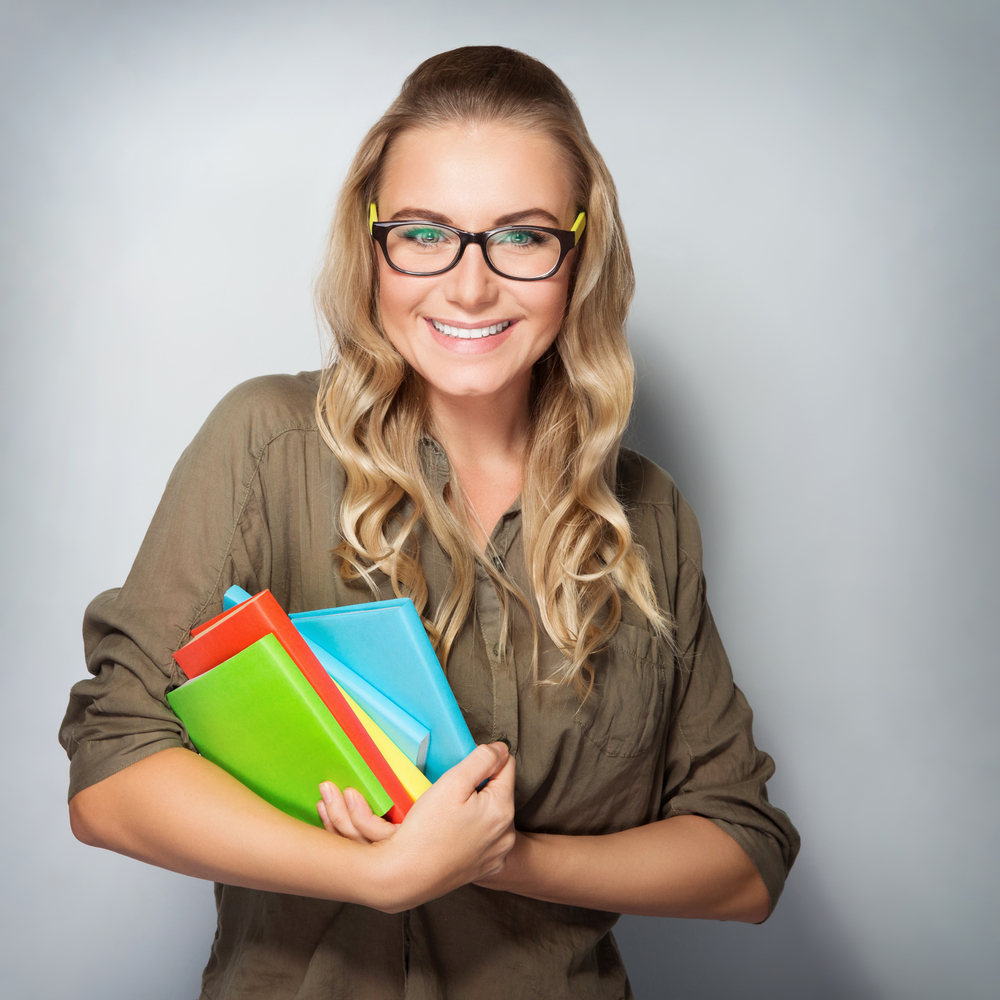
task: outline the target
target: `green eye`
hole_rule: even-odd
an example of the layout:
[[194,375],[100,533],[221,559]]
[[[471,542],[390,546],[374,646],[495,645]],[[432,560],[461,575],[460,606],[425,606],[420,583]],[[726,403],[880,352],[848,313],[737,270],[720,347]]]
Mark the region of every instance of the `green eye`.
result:
[[445,241],[449,234],[439,228],[431,226],[415,226],[396,231],[399,236],[403,239],[422,245],[428,246]]
[[529,230],[513,230],[498,234],[497,241],[513,246],[528,246],[538,241],[539,235]]
[[496,251],[537,251],[557,246],[557,241],[549,234],[539,230],[526,228],[509,230],[498,233],[491,237],[490,242]]

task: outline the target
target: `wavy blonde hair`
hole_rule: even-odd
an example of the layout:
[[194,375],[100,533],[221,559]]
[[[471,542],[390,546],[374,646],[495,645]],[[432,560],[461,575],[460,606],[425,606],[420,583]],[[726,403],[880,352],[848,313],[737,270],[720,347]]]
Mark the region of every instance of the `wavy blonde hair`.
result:
[[[578,248],[565,318],[552,349],[534,367],[530,404],[531,428],[522,471],[522,532],[527,570],[540,622],[565,659],[544,681],[573,683],[588,691],[594,675],[587,659],[613,636],[620,622],[622,593],[632,599],[657,633],[666,634],[670,623],[656,602],[644,551],[634,541],[626,515],[615,494],[618,452],[632,404],[634,369],[623,329],[635,282],[612,177],[588,135],[574,98],[559,78],[537,59],[498,46],[474,46],[443,53],[425,61],[405,80],[401,93],[361,142],[342,188],[317,289],[317,302],[333,338],[317,401],[320,431],[347,473],[340,511],[341,571],[346,579],[362,577],[377,595],[373,569],[387,573],[396,595],[413,598],[444,664],[473,602],[477,560],[493,580],[503,601],[505,640],[510,599],[523,603],[534,624],[531,601],[475,546],[457,484],[452,481],[452,506],[430,486],[421,461],[420,438],[432,430],[420,379],[385,337],[379,315],[378,261],[368,230],[368,206],[377,199],[381,171],[392,141],[404,131],[473,123],[511,126],[545,134],[559,145],[571,170],[579,208],[587,212],[587,235]],[[438,606],[428,609],[428,589],[418,558],[415,528],[422,520],[451,561],[451,587]],[[538,680],[537,627],[533,670]]]

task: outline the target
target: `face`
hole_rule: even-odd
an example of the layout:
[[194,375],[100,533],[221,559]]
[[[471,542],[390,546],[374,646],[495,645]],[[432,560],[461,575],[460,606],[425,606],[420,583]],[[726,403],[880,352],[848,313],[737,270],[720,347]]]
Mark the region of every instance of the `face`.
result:
[[[487,266],[480,246],[469,245],[457,267],[433,277],[403,275],[389,267],[379,249],[381,319],[388,339],[426,382],[430,406],[445,400],[496,403],[500,397],[527,405],[531,368],[555,340],[563,318],[575,251],[571,251],[555,275],[540,281],[520,281],[499,276]],[[519,223],[570,229],[576,214],[570,174],[557,145],[546,136],[505,126],[460,125],[438,129],[412,130],[397,137],[387,157],[377,203],[379,221],[425,219],[476,232]],[[457,335],[466,331],[494,331],[471,339]]]

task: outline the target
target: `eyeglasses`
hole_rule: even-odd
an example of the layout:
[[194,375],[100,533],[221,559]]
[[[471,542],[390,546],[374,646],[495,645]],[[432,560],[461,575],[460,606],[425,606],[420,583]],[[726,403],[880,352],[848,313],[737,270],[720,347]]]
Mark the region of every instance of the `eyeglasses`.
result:
[[456,266],[470,243],[476,243],[482,248],[486,264],[501,277],[525,281],[541,280],[552,276],[558,271],[566,256],[579,242],[586,226],[586,213],[580,212],[570,230],[533,226],[506,226],[477,233],[423,220],[378,223],[376,205],[371,203],[369,215],[370,234],[382,248],[387,264],[396,271],[412,276],[432,276],[441,274]]

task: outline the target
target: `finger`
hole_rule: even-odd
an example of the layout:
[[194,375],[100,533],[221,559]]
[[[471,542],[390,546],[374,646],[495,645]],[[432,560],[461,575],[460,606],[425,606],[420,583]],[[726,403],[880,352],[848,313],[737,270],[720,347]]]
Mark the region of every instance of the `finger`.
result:
[[516,760],[513,756],[508,754],[502,764],[494,774],[489,782],[482,790],[481,794],[487,794],[499,800],[512,803],[516,776]]
[[345,835],[344,831],[349,825],[349,817],[340,789],[331,782],[324,782],[319,785],[323,807],[332,831]]
[[389,839],[396,831],[398,826],[381,817],[375,816],[365,798],[354,789],[349,788],[344,791],[344,797],[353,826],[365,837],[371,842]]
[[323,782],[319,786],[326,812],[334,832],[346,838],[361,843],[368,843],[367,839],[356,829],[352,821],[342,793],[337,786],[330,782]]
[[326,831],[330,833],[337,833],[328,815],[325,804],[322,799],[316,804],[317,812]]
[[437,782],[455,788],[462,799],[470,797],[479,785],[488,779],[500,769],[509,757],[508,749],[505,743],[480,744],[465,758],[448,771]]

